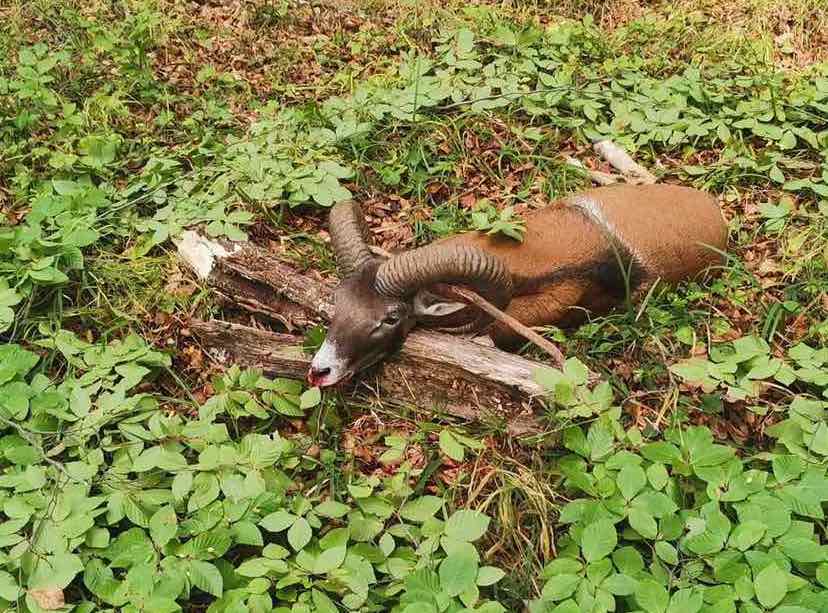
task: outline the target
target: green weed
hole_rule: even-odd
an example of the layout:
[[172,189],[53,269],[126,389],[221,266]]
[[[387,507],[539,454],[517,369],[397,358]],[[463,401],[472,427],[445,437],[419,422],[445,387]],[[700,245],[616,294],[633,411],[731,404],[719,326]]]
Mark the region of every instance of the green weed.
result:
[[[726,6],[683,0],[646,8],[621,2],[468,6],[375,2],[343,7],[255,1],[232,13],[212,2],[190,15],[172,2],[16,2],[0,10],[0,333],[0,606],[36,612],[58,596],[77,611],[107,610],[452,613],[514,610],[670,613],[708,611],[808,613],[827,609],[828,567],[825,533],[828,365],[825,291],[828,286],[828,83],[818,1],[739,0]],[[502,435],[502,424],[450,425],[436,407],[379,407],[385,415],[429,416],[375,437],[380,451],[363,466],[341,446],[342,429],[367,407],[230,364],[223,373],[178,375],[172,356],[149,345],[149,323],[160,312],[183,324],[192,313],[215,308],[204,290],[176,294],[167,247],[186,228],[200,226],[211,236],[241,240],[265,222],[277,232],[288,257],[328,273],[335,264],[312,219],[296,219],[350,197],[397,195],[409,199],[416,243],[475,229],[520,238],[523,226],[511,207],[534,206],[587,186],[584,175],[565,162],[599,137],[615,139],[667,181],[684,181],[720,194],[732,229],[732,253],[720,279],[653,291],[643,303],[551,335],[605,377],[596,383],[583,363],[571,358],[562,371],[542,370],[548,431],[524,447]],[[719,442],[726,424],[751,430],[742,440]],[[239,55],[236,38],[267,43]],[[309,349],[322,342],[318,328],[307,335]]]

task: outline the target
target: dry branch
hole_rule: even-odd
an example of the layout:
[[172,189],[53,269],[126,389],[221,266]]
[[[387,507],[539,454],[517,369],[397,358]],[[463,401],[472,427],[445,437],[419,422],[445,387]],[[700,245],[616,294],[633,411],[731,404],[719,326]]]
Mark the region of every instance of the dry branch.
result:
[[601,157],[626,177],[634,180],[633,182],[649,184],[656,184],[656,177],[642,166],[635,162],[629,154],[622,148],[610,140],[605,140],[594,143],[593,147]]
[[474,291],[459,287],[453,287],[450,291],[455,296],[467,303],[475,305],[506,326],[527,340],[545,351],[553,360],[556,367],[563,368],[565,360],[563,353],[552,343],[530,328],[526,326],[513,317],[502,311]]
[[[358,390],[372,390],[379,400],[441,410],[468,419],[501,418],[513,433],[537,432],[540,428],[532,415],[533,399],[545,391],[533,380],[533,372],[542,364],[459,337],[425,331],[414,331],[399,352],[380,366],[359,378]],[[206,282],[243,309],[296,325],[298,319],[329,319],[333,311],[329,286],[298,272],[277,259],[273,254],[252,245],[206,247],[211,242],[187,232],[179,247],[180,255]],[[259,366],[272,376],[304,377],[310,358],[301,351],[301,339],[296,336],[274,333],[232,323],[193,321],[190,328],[214,357],[224,357],[249,366]],[[288,300],[294,309],[285,317],[283,301]]]
[[619,182],[619,177],[611,174],[587,168],[581,161],[571,156],[566,156],[566,160],[568,164],[578,169],[584,173],[596,184],[602,186],[611,185]]

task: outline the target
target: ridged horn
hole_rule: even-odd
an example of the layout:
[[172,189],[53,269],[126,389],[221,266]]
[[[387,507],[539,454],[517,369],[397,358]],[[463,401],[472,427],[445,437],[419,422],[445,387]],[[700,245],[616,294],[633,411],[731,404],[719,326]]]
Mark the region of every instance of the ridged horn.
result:
[[367,243],[367,226],[359,204],[350,200],[333,205],[329,215],[329,232],[340,275],[344,277],[357,270],[373,258]]
[[[500,259],[476,247],[460,244],[433,244],[396,255],[382,264],[377,271],[375,287],[380,293],[390,297],[412,296],[417,290],[438,284],[455,284],[469,286],[484,298],[499,308],[505,308],[512,298],[512,280],[510,274]],[[456,332],[469,331],[481,328],[492,319],[474,307],[476,314],[475,320],[449,330]]]

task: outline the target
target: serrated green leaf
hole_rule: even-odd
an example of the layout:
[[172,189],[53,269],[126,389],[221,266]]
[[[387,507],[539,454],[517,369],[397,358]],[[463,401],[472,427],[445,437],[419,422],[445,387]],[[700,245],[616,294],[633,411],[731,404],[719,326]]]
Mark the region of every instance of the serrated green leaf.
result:
[[441,451],[454,461],[459,462],[463,461],[465,453],[464,447],[457,439],[452,432],[444,428],[439,435],[439,444]]
[[319,387],[311,387],[300,395],[300,409],[305,410],[317,406],[321,401],[321,391]]
[[807,538],[784,538],[779,540],[779,544],[784,554],[794,561],[802,563],[810,563],[823,562],[828,560],[828,551],[826,551],[826,547],[811,539]]
[[192,489],[193,481],[193,473],[189,471],[184,471],[176,474],[173,480],[171,488],[173,496],[178,500],[183,500]]
[[338,613],[338,609],[328,596],[319,590],[313,588],[312,593],[312,598],[316,613]]
[[544,568],[543,577],[547,579],[560,574],[581,574],[583,568],[583,564],[579,559],[564,557],[560,557],[548,563]]
[[188,501],[187,510],[191,513],[200,509],[206,506],[218,498],[220,492],[220,488],[218,479],[213,473],[197,473],[193,480],[193,488]]
[[686,588],[678,591],[671,596],[669,605],[667,609],[667,613],[697,613],[703,608],[703,600],[701,591],[691,588]]
[[347,549],[345,545],[331,547],[322,551],[316,558],[313,570],[315,574],[326,574],[341,566],[346,557]]
[[630,526],[643,537],[649,539],[655,539],[658,534],[658,527],[656,521],[652,515],[640,507],[633,507],[629,509],[627,517]]
[[441,587],[449,596],[456,596],[475,586],[478,570],[477,558],[466,549],[461,549],[449,555],[440,563],[439,572]]
[[261,532],[255,524],[250,521],[241,521],[231,525],[231,530],[234,542],[238,544],[245,545],[261,546],[264,544]]
[[632,506],[638,508],[659,519],[673,514],[678,510],[677,506],[673,500],[665,494],[660,492],[645,490],[633,500]]
[[542,590],[542,596],[544,600],[560,601],[570,597],[576,590],[583,579],[580,575],[570,574],[560,574],[547,581]]
[[273,569],[271,562],[273,561],[262,558],[253,558],[243,561],[235,570],[236,573],[244,577],[248,577],[252,578],[264,576]]
[[651,461],[669,465],[681,460],[681,453],[675,445],[667,442],[655,442],[644,445],[641,449],[642,456]]
[[213,596],[220,597],[223,591],[223,579],[221,574],[217,568],[210,562],[198,560],[194,560],[189,562],[187,575],[192,585]]
[[626,596],[634,594],[638,586],[638,581],[631,577],[622,573],[615,573],[606,578],[602,584],[602,587],[610,592],[611,594],[619,596]]
[[667,485],[669,478],[668,472],[663,464],[659,463],[654,463],[646,471],[648,480],[654,489],[659,490],[663,489]]
[[417,523],[422,523],[435,515],[443,506],[444,501],[441,497],[427,495],[412,500],[404,504],[400,510],[400,516],[404,519]]
[[7,601],[14,602],[17,600],[21,593],[20,588],[15,578],[8,572],[0,570],[0,598]]
[[795,135],[789,130],[784,132],[784,133],[778,144],[781,149],[786,150],[791,149],[795,147],[797,143]]
[[643,488],[647,481],[647,477],[643,468],[637,465],[625,465],[619,472],[616,481],[622,495],[627,501],[632,500],[639,491]]
[[316,506],[314,510],[316,514],[323,517],[338,518],[345,516],[350,511],[350,507],[342,503],[329,499]]
[[78,573],[83,571],[83,564],[78,556],[70,553],[62,553],[42,557],[38,559],[28,581],[28,589],[65,589]]
[[499,568],[492,566],[486,566],[479,568],[477,579],[477,586],[489,586],[494,584],[501,580],[505,576],[505,572]]
[[731,546],[741,551],[745,551],[751,547],[760,540],[766,534],[766,526],[758,521],[752,520],[748,520],[736,526],[731,535],[729,542]]
[[190,558],[205,560],[214,559],[222,557],[230,547],[232,543],[229,530],[222,528],[214,528],[213,530],[198,535],[188,541],[178,552]]
[[782,483],[792,480],[799,476],[804,470],[804,463],[800,457],[793,455],[775,455],[772,461],[773,473],[777,480]]
[[85,542],[88,547],[101,549],[107,547],[110,542],[110,534],[108,529],[104,528],[93,528],[86,533]]
[[810,450],[815,453],[819,454],[823,456],[828,456],[828,424],[823,422],[818,425],[809,445]]
[[284,510],[279,510],[264,517],[259,523],[260,526],[271,532],[279,532],[287,529],[293,525],[298,519],[298,517]]
[[176,513],[172,506],[167,505],[161,508],[153,514],[149,521],[150,534],[153,540],[158,547],[162,547],[175,537],[178,525]]
[[659,558],[668,564],[673,565],[678,565],[678,554],[676,548],[666,541],[658,541],[655,545],[655,551]]
[[640,581],[635,592],[635,599],[641,609],[649,613],[664,613],[667,609],[669,601],[669,595],[666,589],[659,583],[651,579],[645,579]]

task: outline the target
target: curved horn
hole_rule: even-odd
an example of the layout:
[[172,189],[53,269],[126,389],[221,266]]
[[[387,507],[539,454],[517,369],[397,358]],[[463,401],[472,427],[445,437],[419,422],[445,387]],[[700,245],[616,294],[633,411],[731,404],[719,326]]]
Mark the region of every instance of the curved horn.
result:
[[342,278],[358,269],[373,258],[367,243],[367,226],[359,204],[351,200],[335,204],[329,214],[329,232],[338,267]]
[[[512,295],[512,277],[501,260],[477,247],[460,244],[433,244],[397,255],[384,262],[377,271],[375,286],[380,293],[392,297],[410,296],[420,289],[439,283],[468,285],[487,300],[502,310],[510,302]],[[463,332],[481,328],[492,319],[478,309],[476,320],[450,330],[455,332]]]

